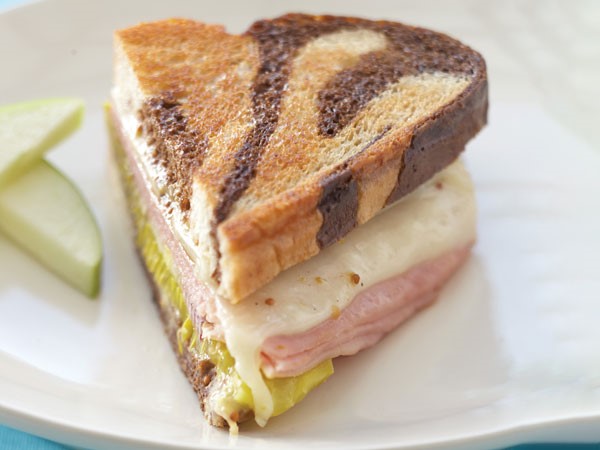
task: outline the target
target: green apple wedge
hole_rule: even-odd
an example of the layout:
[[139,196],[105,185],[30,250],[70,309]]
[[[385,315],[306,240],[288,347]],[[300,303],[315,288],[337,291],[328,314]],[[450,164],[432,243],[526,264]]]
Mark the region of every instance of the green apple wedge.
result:
[[102,245],[100,233],[95,219],[82,195],[70,180],[45,160],[40,160],[24,174],[0,190],[0,230],[35,257],[39,261],[72,285],[90,297],[96,297],[99,291],[102,254]]
[[73,98],[56,98],[54,99],[45,99],[0,106],[0,187],[16,179],[40,159],[45,152],[65,138],[78,128],[82,120],[84,108],[83,100]]

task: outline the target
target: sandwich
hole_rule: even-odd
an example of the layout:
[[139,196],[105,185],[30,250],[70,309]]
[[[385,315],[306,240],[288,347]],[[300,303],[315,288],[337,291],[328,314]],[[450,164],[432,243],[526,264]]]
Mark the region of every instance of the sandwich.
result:
[[240,422],[253,419],[261,426],[293,406],[333,373],[333,359],[369,348],[402,323],[435,300],[444,285],[468,257],[475,238],[475,205],[472,183],[459,157],[466,144],[486,123],[488,99],[485,61],[478,53],[445,34],[392,22],[343,17],[292,14],[255,22],[243,35],[228,34],[223,27],[179,18],[143,24],[115,32],[114,83],[107,115],[114,149],[135,231],[135,244],[151,284],[163,324],[182,369],[196,393],[208,423],[236,432]]

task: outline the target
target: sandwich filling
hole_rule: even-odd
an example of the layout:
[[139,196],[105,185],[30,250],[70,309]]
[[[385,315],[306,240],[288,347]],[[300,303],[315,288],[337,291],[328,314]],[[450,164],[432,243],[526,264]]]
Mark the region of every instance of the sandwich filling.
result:
[[475,208],[473,187],[466,171],[460,162],[455,162],[422,186],[313,258],[287,270],[239,304],[233,304],[219,295],[215,286],[201,277],[195,269],[198,258],[183,221],[162,201],[155,180],[161,176],[161,166],[154,163],[148,142],[137,131],[140,125],[135,117],[115,100],[113,118],[118,139],[123,148],[122,166],[130,174],[128,183],[134,192],[133,212],[138,236],[137,244],[146,266],[161,294],[176,312],[178,325],[177,339],[179,352],[193,352],[198,360],[209,360],[214,367],[212,379],[206,384],[212,389],[204,394],[205,408],[219,415],[233,427],[250,412],[261,426],[272,416],[290,407],[332,373],[330,358],[354,353],[373,344],[416,311],[434,300],[439,289],[465,258],[475,237]]

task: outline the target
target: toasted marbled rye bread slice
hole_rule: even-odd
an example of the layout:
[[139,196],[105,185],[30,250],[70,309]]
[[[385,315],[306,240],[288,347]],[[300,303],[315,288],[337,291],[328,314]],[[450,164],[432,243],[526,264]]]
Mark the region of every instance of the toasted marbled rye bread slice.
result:
[[340,17],[291,14],[274,19],[255,22],[244,35],[230,35],[222,27],[179,18],[142,24],[115,33],[115,85],[130,112],[139,122],[138,135],[153,149],[150,164],[156,171],[163,207],[180,221],[194,244],[200,276],[215,283],[221,295],[238,302],[289,267],[311,257],[375,215],[381,209],[404,196],[454,160],[487,120],[487,79],[484,59],[475,51],[444,34],[392,22]]

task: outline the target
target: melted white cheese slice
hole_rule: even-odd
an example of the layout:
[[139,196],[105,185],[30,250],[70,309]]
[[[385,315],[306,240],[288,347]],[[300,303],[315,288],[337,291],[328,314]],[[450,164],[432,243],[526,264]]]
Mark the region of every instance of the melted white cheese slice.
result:
[[[256,419],[259,424],[266,423],[272,412],[272,399],[260,373],[260,347],[267,337],[303,332],[331,317],[334,308],[344,309],[361,290],[406,271],[417,264],[436,257],[474,240],[476,231],[476,211],[473,187],[469,176],[461,162],[455,162],[424,185],[368,222],[355,229],[341,241],[325,249],[311,259],[281,273],[271,282],[238,304],[233,304],[221,298],[217,299],[217,306],[228,349],[236,361],[236,370],[251,389],[254,397]],[[361,282],[357,285],[351,282],[350,277],[353,273],[359,274]],[[270,297],[275,301],[270,305],[264,301]]]

